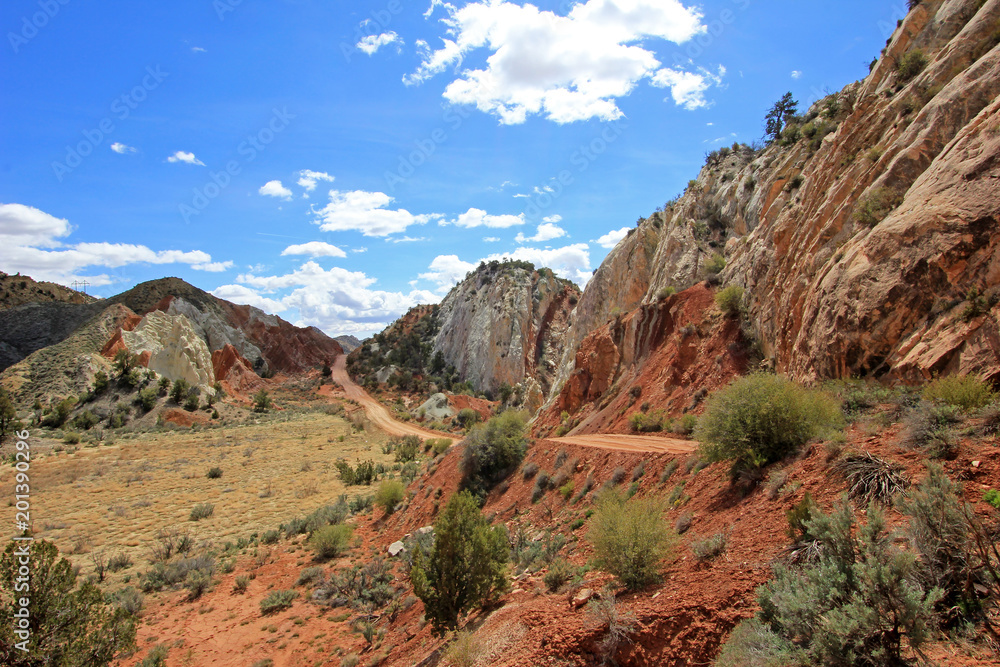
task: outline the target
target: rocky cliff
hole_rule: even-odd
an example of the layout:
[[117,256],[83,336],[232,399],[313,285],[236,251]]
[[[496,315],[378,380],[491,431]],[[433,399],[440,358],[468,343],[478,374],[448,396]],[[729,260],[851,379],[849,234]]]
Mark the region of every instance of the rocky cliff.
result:
[[804,114],[790,119],[779,139],[764,149],[739,144],[714,152],[683,194],[640,223],[608,256],[585,291],[570,323],[566,348],[549,404],[551,408],[578,367],[579,354],[587,336],[607,326],[613,303],[624,312],[656,303],[674,290],[683,290],[705,279],[743,287],[747,327],[771,367],[802,380],[860,375],[910,382],[945,373],[979,373],[1000,381],[1000,270],[996,247],[1000,240],[1000,0],[925,0],[914,7],[892,36],[867,78],[817,102]]
[[514,385],[529,377],[535,379],[545,392],[551,385],[563,350],[569,313],[578,300],[581,292],[572,283],[556,278],[552,271],[517,262],[492,263],[481,265],[453,289],[441,303],[438,318],[440,328],[433,345],[434,352],[440,351],[448,363],[457,369],[461,377],[479,390],[495,391],[503,384]]

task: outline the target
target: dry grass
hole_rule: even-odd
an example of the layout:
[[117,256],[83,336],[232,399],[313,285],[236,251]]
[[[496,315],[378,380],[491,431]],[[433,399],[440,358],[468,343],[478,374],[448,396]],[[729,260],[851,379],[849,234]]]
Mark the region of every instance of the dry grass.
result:
[[[95,569],[90,552],[124,553],[134,565],[107,576],[112,581],[147,569],[156,534],[164,529],[187,533],[195,544],[235,542],[238,538],[276,528],[280,523],[334,501],[341,494],[373,494],[373,487],[344,487],[335,472],[334,462],[341,457],[353,464],[367,459],[392,465],[392,457],[382,454],[383,434],[354,433],[346,419],[316,412],[287,415],[287,419],[209,430],[148,433],[119,439],[114,446],[85,447],[56,453],[51,443],[37,442],[35,453],[44,454],[32,463],[32,513],[37,537],[51,540],[87,575]],[[188,520],[192,507],[200,502],[214,505],[214,514],[197,522]],[[8,465],[0,469],[0,487],[11,488],[14,471]],[[224,470],[221,479],[208,479],[204,473],[213,466]]]

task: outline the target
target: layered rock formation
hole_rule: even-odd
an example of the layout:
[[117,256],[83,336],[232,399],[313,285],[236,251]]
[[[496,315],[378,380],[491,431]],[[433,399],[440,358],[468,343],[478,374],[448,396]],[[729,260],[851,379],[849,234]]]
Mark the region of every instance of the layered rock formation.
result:
[[229,395],[249,395],[259,390],[265,386],[265,381],[255,373],[250,362],[239,354],[237,350],[231,344],[227,344],[221,349],[214,351],[211,356],[212,366],[215,378],[221,384],[224,391]]
[[[607,390],[606,370],[620,365],[608,341],[588,340],[583,359],[580,346],[591,332],[607,328],[613,305],[625,311],[654,304],[672,289],[683,290],[710,276],[709,265],[724,269],[716,280],[745,287],[746,320],[770,366],[803,381],[861,375],[910,382],[946,373],[978,373],[1000,381],[1000,267],[996,247],[1000,240],[1000,0],[924,0],[907,15],[867,78],[821,100],[790,126],[781,140],[762,151],[739,145],[713,153],[685,193],[642,222],[608,256],[585,291],[569,325],[568,343],[548,406],[582,395],[593,401]],[[595,375],[583,392],[578,368]]]
[[515,386],[527,377],[535,378],[546,392],[554,378],[563,350],[569,313],[580,297],[578,287],[558,278],[548,269],[534,270],[529,266],[512,263],[502,264],[494,262],[482,265],[454,288],[441,303],[438,313],[439,330],[433,344],[434,351],[442,353],[446,361],[457,369],[461,378],[481,391],[494,391],[504,384]]
[[205,342],[195,331],[187,317],[180,315],[168,315],[160,311],[153,311],[142,318],[141,322],[132,331],[121,331],[121,337],[127,350],[142,357],[146,367],[171,380],[182,379],[192,386],[212,386],[215,381],[211,354]]

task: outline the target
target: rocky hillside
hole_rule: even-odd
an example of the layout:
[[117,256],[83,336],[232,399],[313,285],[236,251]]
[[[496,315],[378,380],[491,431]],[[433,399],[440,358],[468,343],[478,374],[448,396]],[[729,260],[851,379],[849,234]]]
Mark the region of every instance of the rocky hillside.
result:
[[570,282],[556,278],[551,270],[516,261],[500,262],[483,263],[450,291],[440,305],[414,308],[384,331],[368,341],[351,355],[351,371],[355,376],[379,382],[391,382],[409,388],[413,377],[448,389],[467,384],[469,389],[493,395],[505,386],[521,385],[525,403],[532,410],[537,409],[554,381],[559,361],[562,357],[570,313],[580,298],[580,290]]
[[52,282],[36,282],[31,277],[18,274],[12,275],[0,271],[0,311],[17,306],[29,303],[41,303],[56,302],[81,304],[92,303],[98,299],[85,293],[74,290]]
[[133,289],[106,300],[90,304],[54,303],[30,303],[0,312],[0,330],[4,367],[0,380],[22,404],[39,398],[44,401],[80,394],[92,385],[95,372],[107,369],[116,352],[123,349],[139,356],[141,364],[172,380],[183,379],[196,386],[222,382],[227,391],[242,393],[261,387],[260,377],[277,373],[293,375],[322,367],[343,352],[338,342],[314,328],[301,328],[252,307],[233,304],[215,297],[174,277],[140,284]]
[[602,336],[613,316],[651,305],[702,280],[743,287],[745,328],[770,367],[802,380],[863,376],[911,382],[946,373],[977,373],[1000,380],[1000,274],[995,247],[1000,241],[1000,160],[1000,0],[923,0],[903,19],[867,78],[817,102],[802,115],[789,117],[778,139],[765,148],[737,145],[714,152],[683,194],[640,223],[609,255],[586,288],[570,321],[565,350],[550,399],[550,408],[578,369],[580,351],[598,345],[587,336]]

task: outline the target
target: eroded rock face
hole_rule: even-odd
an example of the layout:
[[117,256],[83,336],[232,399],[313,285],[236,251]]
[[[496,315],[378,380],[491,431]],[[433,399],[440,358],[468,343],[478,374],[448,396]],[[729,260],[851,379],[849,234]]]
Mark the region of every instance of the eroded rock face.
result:
[[141,322],[131,331],[121,331],[121,337],[130,353],[141,355],[150,354],[145,366],[172,380],[183,379],[193,386],[211,386],[215,381],[211,355],[205,342],[196,332],[189,319],[182,315],[169,315],[160,311],[153,311],[143,317]]
[[221,314],[212,310],[201,310],[196,305],[181,298],[168,297],[156,308],[172,315],[183,315],[188,318],[196,332],[203,338],[212,354],[231,345],[239,355],[250,362],[251,368],[260,371],[267,371],[267,363],[262,354],[260,348],[251,341],[244,332],[224,319]]
[[434,340],[434,350],[442,353],[446,361],[457,369],[461,378],[471,383],[479,391],[495,391],[503,384],[516,385],[528,377],[534,377],[546,391],[553,381],[562,354],[569,313],[581,294],[573,284],[558,279],[546,268],[535,271],[511,265],[484,265],[454,288],[442,302],[438,314],[440,328]]
[[[801,380],[861,375],[913,382],[940,373],[978,373],[1000,381],[1000,265],[1000,97],[1000,47],[994,43],[1000,0],[925,0],[910,12],[868,77],[817,103],[806,115],[808,135],[789,145],[774,145],[759,153],[742,146],[714,154],[685,194],[646,220],[607,257],[585,292],[571,321],[564,359],[549,398],[549,406],[577,368],[583,338],[610,321],[613,303],[625,313],[642,304],[654,304],[671,287],[681,291],[705,278],[708,260],[717,252],[728,262],[720,281],[745,287],[747,318],[771,367]],[[900,78],[896,63],[918,48],[927,56],[927,66],[909,81]],[[873,217],[860,213],[879,197],[898,200],[899,204]],[[571,393],[584,395],[588,379],[576,376]],[[588,372],[601,371],[588,361]]]
[[220,382],[224,390],[228,395],[247,396],[263,388],[266,383],[254,371],[250,362],[239,354],[235,347],[227,343],[223,348],[215,351],[211,355],[212,365],[216,381]]

